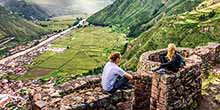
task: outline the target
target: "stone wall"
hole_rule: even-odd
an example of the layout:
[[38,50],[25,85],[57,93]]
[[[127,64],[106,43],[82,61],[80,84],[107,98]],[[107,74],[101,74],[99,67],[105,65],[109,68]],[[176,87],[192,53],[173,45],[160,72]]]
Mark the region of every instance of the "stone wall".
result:
[[[164,52],[168,50],[166,49],[160,49],[158,50],[153,51],[149,51],[147,52],[142,54],[142,56],[141,56],[139,61],[137,73],[147,72],[151,71],[149,70],[154,67],[159,65],[160,64],[159,61],[159,54],[163,53]],[[194,53],[193,49],[187,48],[177,48],[177,51],[180,52],[181,55],[185,57],[187,57],[193,55]]]
[[35,106],[30,109],[39,110],[91,110],[124,110],[124,109],[128,110],[132,110],[134,97],[134,90],[132,89],[117,91],[116,93],[112,94],[107,93],[102,90],[100,84],[101,80],[101,76],[88,76],[90,77],[86,77],[74,80],[63,84],[57,87],[49,86],[43,86],[33,89],[35,88],[31,89],[36,91],[31,95],[33,96],[32,100]]
[[209,73],[209,70],[213,69],[213,67],[220,63],[220,44],[216,43],[210,43],[206,46],[201,46],[194,49],[194,54],[195,54],[201,57],[202,59],[202,72],[205,74]]
[[151,92],[152,78],[151,78],[148,76],[146,76],[135,74],[133,82],[132,82],[135,86],[135,92],[134,103],[133,110],[148,110],[150,107],[150,102]]
[[141,56],[141,58],[139,64],[139,68],[137,72],[141,77],[147,77],[152,79],[151,88],[147,91],[151,90],[150,98],[149,96],[146,100],[150,100],[149,108],[147,109],[154,110],[187,110],[193,108],[195,109],[200,102],[199,102],[201,98],[201,76],[200,78],[201,73],[200,68],[201,62],[202,62],[200,57],[196,55],[192,55],[192,50],[183,48],[182,49],[178,49],[179,51],[182,55],[189,56],[186,63],[187,65],[178,72],[177,73],[173,73],[168,71],[164,74],[162,74],[150,71],[151,68],[158,65],[159,63],[159,54],[164,51],[164,49],[160,50],[147,52]]
[[114,94],[110,94],[103,92],[100,86],[101,77],[99,76],[88,77],[71,81],[57,87],[59,94],[62,94],[62,98],[58,101],[50,101],[44,108],[45,110],[48,109],[60,108],[63,110],[186,110],[195,109],[199,106],[201,97],[201,83],[202,85],[201,76],[202,68],[206,67],[211,68],[205,64],[216,65],[220,59],[219,52],[220,48],[219,44],[210,43],[208,46],[200,47],[195,48],[197,49],[183,48],[178,48],[178,50],[186,59],[186,66],[176,73],[173,73],[168,71],[164,74],[155,73],[150,70],[153,67],[159,65],[159,54],[166,51],[166,49],[151,51],[145,53],[141,56],[138,67],[137,73],[134,74],[134,80],[130,82],[135,85],[135,89],[126,90],[118,91]]
[[201,97],[201,74],[203,70],[202,68],[207,67],[208,69],[207,64],[214,66],[220,62],[220,45],[218,44],[210,43],[208,46],[198,47],[196,49],[182,48],[178,48],[178,50],[186,59],[186,66],[180,69],[180,72],[174,73],[168,71],[164,74],[160,74],[152,71],[150,69],[155,66],[159,66],[159,54],[167,49],[145,52],[141,57],[139,63],[137,73],[133,73],[135,79],[130,82],[135,85],[135,88],[126,90],[118,91],[114,94],[105,93],[101,88],[100,81],[101,83],[101,76],[91,76],[80,78],[70,81],[58,86],[55,85],[54,81],[48,81],[46,84],[42,84],[39,80],[34,81],[22,82],[8,81],[10,82],[2,81],[0,80],[1,93],[10,93],[11,90],[13,94],[14,93],[11,87],[15,86],[22,85],[30,92],[24,97],[22,95],[18,95],[22,97],[29,103],[21,104],[16,105],[26,105],[28,109],[37,110],[191,110],[195,110],[199,106]]
[[195,49],[194,54],[195,54],[201,57],[204,62],[207,61],[205,62],[209,63],[213,65],[217,65],[216,64],[220,63],[220,44],[216,43],[208,43],[208,45],[206,46],[202,46],[198,47]]
[[152,91],[151,100],[151,110],[157,110],[155,109],[164,110],[180,110],[182,109],[187,110],[185,109],[190,110],[191,108],[195,109],[198,107],[193,105],[195,104],[199,105],[201,97],[201,76],[200,67],[198,64],[194,64],[182,69],[177,73],[161,75],[157,73],[153,73],[152,80],[152,86],[151,93]]

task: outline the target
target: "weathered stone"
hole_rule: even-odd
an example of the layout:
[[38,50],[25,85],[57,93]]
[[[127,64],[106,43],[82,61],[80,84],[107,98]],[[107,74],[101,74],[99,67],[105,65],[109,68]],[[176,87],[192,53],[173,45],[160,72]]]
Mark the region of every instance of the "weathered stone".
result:
[[42,99],[42,95],[39,93],[38,93],[34,95],[33,98],[34,101],[38,101]]
[[69,106],[62,106],[61,105],[60,110],[72,110],[73,108]]
[[56,93],[52,93],[50,96],[53,98],[61,97],[62,96],[58,93],[60,92],[54,92]]
[[[159,55],[160,53],[166,51],[164,49],[160,50],[147,52],[142,55],[140,59],[139,65],[138,74],[146,74],[143,76],[147,76],[151,78],[152,78],[151,88],[148,90],[151,90],[150,95],[147,100],[151,99],[150,103],[148,105],[151,110],[157,110],[155,109],[162,110],[174,110],[182,108],[186,108],[190,106],[192,104],[191,103],[187,105],[185,102],[187,101],[185,100],[193,99],[192,97],[196,98],[198,93],[196,91],[200,89],[201,89],[200,74],[201,74],[200,70],[200,66],[202,62],[201,58],[197,56],[192,54],[194,52],[187,52],[191,54],[186,56],[188,56],[187,61],[187,65],[178,72],[176,73],[168,72],[167,70],[167,73],[163,75],[156,73],[149,72],[150,68],[148,67],[152,67],[152,64],[156,64],[156,62],[159,62]],[[135,89],[139,91],[139,93],[136,93],[136,97],[140,97],[141,94],[143,94],[143,90],[139,89]],[[183,54],[182,52],[193,51],[189,49],[180,49],[180,53]],[[148,68],[141,68],[141,66],[146,67]],[[138,87],[144,87],[139,85]],[[144,66],[146,65],[151,65],[149,66]],[[138,99],[142,99],[140,98],[135,98]],[[202,96],[200,95],[202,94],[198,95],[198,96]]]
[[[4,80],[0,81],[0,93],[4,94],[8,93],[10,94],[14,94],[14,91],[19,89],[23,86],[27,87],[26,90],[30,90],[30,93],[22,92],[16,95],[24,97],[25,101],[16,102],[17,106],[28,104],[28,109],[33,109],[33,105],[34,106],[42,110],[87,110],[115,110],[113,109],[122,110],[180,110],[184,109],[187,110],[196,108],[189,108],[194,107],[200,103],[201,95],[201,74],[204,70],[208,70],[220,60],[220,44],[209,44],[208,46],[197,48],[193,50],[186,48],[178,48],[178,50],[186,59],[186,66],[180,69],[179,72],[175,73],[167,71],[163,75],[150,71],[151,68],[159,65],[159,54],[167,49],[163,49],[154,51],[150,51],[143,54],[140,59],[138,69],[136,74],[134,74],[134,80],[130,81],[135,87],[134,91],[133,89],[118,91],[114,94],[110,94],[103,92],[100,86],[101,76],[90,76],[79,78],[75,80],[70,81],[58,86],[54,86],[55,79],[49,81],[45,84],[42,84],[39,80],[27,81],[16,81]],[[215,102],[218,102],[218,96],[215,97]],[[210,92],[217,93],[214,89]],[[219,84],[216,81],[215,84]]]
[[42,108],[46,106],[47,104],[47,102],[43,101],[37,101],[36,103],[35,101],[35,106],[41,109]]

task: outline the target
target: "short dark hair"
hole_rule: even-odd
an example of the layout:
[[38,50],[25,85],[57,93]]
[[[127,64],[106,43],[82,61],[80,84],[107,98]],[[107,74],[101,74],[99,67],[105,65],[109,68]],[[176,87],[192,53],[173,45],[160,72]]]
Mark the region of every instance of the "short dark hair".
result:
[[109,55],[109,60],[113,62],[114,62],[119,58],[121,58],[121,56],[120,52],[112,52],[110,56]]

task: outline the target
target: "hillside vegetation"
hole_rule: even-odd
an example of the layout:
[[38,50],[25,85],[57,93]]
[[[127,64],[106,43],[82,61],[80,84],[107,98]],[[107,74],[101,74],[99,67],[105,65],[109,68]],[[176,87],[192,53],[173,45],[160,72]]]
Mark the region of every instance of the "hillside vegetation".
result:
[[124,54],[124,67],[129,68],[135,69],[137,65],[138,60],[141,54],[146,51],[161,48],[166,48],[168,44],[172,42],[176,44],[177,46],[186,47],[193,47],[206,44],[208,42],[220,42],[220,36],[219,38],[220,32],[219,33],[220,25],[220,3],[215,2],[214,4],[212,0],[206,0],[205,2],[200,5],[197,9],[190,12],[185,13],[177,15],[166,17],[163,18],[150,29],[147,31],[141,34],[138,38],[131,42],[132,48]]
[[174,15],[188,11],[192,10],[193,8],[203,1],[204,0],[116,0],[113,4],[98,12],[89,18],[88,21],[93,24],[98,25],[106,25],[110,26],[117,27],[119,31],[127,33],[129,37],[135,37],[139,35],[143,32],[150,28],[150,27],[154,25],[154,23],[161,19],[164,16]]
[[2,4],[14,12],[18,13],[20,15],[24,15],[25,18],[33,20],[32,19],[44,20],[45,18],[52,17],[68,15],[73,15],[76,17],[86,17],[102,9],[113,2],[115,0],[0,0],[0,5]]
[[29,20],[44,20],[48,18],[49,16],[46,11],[36,4],[32,3],[33,2],[29,2],[26,0],[7,0],[6,2],[5,0],[4,6],[7,7],[7,8],[20,16],[21,16]]
[[0,6],[0,40],[3,41],[4,41],[4,39],[10,38],[14,37],[15,39],[13,41],[6,44],[2,46],[2,44],[0,50],[0,55],[2,55],[5,51],[6,48],[12,47],[18,44],[20,44],[24,43],[28,41],[33,41],[31,40],[40,38],[41,35],[46,33],[46,32],[42,27],[37,25],[33,23],[23,19],[18,16],[14,15],[8,11],[4,8]]

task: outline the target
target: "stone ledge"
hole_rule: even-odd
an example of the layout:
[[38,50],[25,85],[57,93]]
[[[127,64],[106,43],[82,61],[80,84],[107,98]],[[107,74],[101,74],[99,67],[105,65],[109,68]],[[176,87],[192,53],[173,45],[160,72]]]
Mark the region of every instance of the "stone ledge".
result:
[[97,76],[91,76],[84,78],[77,79],[63,84],[61,86],[57,87],[62,90],[62,93],[67,94],[71,93],[78,90],[82,90],[88,88],[94,88],[98,86],[100,86],[101,78],[101,76],[99,75]]
[[196,100],[201,98],[201,76],[200,78],[201,72],[201,68],[202,59],[197,55],[192,54],[194,53],[192,49],[184,48],[177,48],[181,55],[185,53],[185,56],[187,56],[186,60],[186,64],[187,65],[182,68],[176,73],[168,71],[164,74],[161,75],[161,74],[150,71],[151,68],[155,66],[160,64],[159,61],[159,54],[167,50],[165,49],[147,52],[142,55],[140,59],[139,66],[137,73],[138,74],[143,77],[143,76],[147,77],[152,78],[152,79],[151,88],[149,88],[145,91],[150,91],[150,96],[149,98],[144,100],[150,100],[150,105],[149,103],[150,110],[171,110],[184,109],[188,109],[193,106],[191,104],[195,103],[199,104],[199,102],[200,101]]

